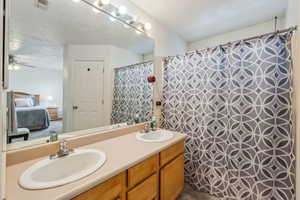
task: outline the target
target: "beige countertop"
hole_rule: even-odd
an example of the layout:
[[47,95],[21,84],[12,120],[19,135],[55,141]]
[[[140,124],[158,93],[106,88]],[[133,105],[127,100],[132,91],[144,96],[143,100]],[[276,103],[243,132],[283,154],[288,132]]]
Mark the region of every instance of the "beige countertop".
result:
[[174,132],[175,134],[174,138],[168,141],[160,143],[147,143],[136,140],[135,133],[130,134],[110,139],[96,143],[81,147],[84,149],[97,149],[106,152],[107,160],[103,166],[91,175],[69,184],[54,188],[41,190],[26,190],[19,186],[18,181],[19,178],[22,173],[33,164],[38,161],[46,158],[46,157],[21,163],[7,167],[6,172],[6,200],[35,200],[70,199],[87,190],[122,172],[145,159],[151,156],[184,139],[186,135]]

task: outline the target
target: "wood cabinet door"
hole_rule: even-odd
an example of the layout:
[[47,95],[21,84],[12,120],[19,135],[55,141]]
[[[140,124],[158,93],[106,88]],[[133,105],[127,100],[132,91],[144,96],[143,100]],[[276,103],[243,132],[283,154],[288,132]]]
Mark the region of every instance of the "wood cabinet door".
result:
[[182,154],[161,169],[160,176],[160,200],[175,200],[177,197],[181,192],[184,186],[184,158],[183,154]]
[[161,168],[163,166],[184,152],[184,141],[180,141],[180,142],[166,149],[161,152],[160,153],[160,164]]
[[135,187],[130,191],[127,194],[127,200],[150,200],[157,199],[158,195],[158,175],[156,174],[154,174],[143,182]]
[[128,177],[127,175],[128,181],[128,187],[131,188],[137,184],[141,182],[159,170],[159,158],[158,154],[157,154],[153,156],[128,169]]
[[124,190],[125,184],[125,173],[123,173],[119,175],[110,179],[103,183],[87,191],[72,199],[75,200],[124,200],[125,198]]

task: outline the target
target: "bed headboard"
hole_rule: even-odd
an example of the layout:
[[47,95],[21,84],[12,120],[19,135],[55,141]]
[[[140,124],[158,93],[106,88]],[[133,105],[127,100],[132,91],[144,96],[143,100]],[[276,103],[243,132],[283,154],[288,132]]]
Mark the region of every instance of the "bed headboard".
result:
[[14,98],[32,98],[34,100],[34,104],[36,105],[40,105],[40,95],[33,94],[22,92],[13,92],[14,94]]

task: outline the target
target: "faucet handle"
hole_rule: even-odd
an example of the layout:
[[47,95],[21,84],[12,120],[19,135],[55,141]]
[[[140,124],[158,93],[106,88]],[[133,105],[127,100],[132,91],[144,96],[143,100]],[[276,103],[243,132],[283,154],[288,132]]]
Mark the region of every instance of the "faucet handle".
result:
[[68,149],[67,146],[67,142],[64,138],[63,140],[60,140],[59,143],[59,148],[58,152],[54,155],[50,155],[50,159],[58,158],[63,157],[69,155],[69,154],[74,152],[74,150],[72,149]]
[[60,140],[59,143],[60,145],[64,145],[66,142],[66,140],[64,139]]
[[67,143],[65,139],[61,140],[59,142],[59,148],[62,149],[66,149],[67,145]]

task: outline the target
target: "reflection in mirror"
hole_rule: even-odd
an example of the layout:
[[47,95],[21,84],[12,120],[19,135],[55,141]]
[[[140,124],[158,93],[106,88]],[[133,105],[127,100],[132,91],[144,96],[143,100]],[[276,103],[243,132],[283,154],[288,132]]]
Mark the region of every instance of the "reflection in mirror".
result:
[[[124,24],[91,6],[87,1],[76,1],[69,0],[49,1],[47,5],[40,3],[48,1],[34,1],[12,0],[9,37],[10,42],[9,53],[9,88],[7,92],[8,118],[8,124],[7,141],[9,149],[52,141],[62,138],[74,137],[83,134],[125,126],[150,120],[152,116],[153,85],[146,80],[153,75],[153,57],[154,41],[143,33],[132,27],[132,19],[129,14],[123,14],[124,20],[130,24]],[[146,23],[143,30],[148,29],[150,25]],[[114,9],[113,5],[108,5],[107,9]],[[123,17],[118,12],[117,17]]]

